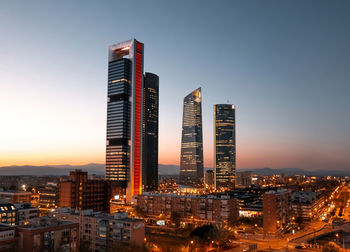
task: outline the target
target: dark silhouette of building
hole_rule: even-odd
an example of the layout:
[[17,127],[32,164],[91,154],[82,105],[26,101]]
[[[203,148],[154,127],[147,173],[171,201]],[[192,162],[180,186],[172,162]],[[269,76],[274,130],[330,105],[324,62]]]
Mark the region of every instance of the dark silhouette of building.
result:
[[183,117],[182,137],[181,148],[180,176],[180,184],[187,185],[197,185],[203,183],[203,153],[202,130],[202,115],[201,102],[202,98],[201,91],[201,87],[192,92],[184,98]]
[[150,191],[158,189],[158,129],[159,107],[159,77],[152,73],[147,72],[144,77],[144,86],[143,123],[143,159],[142,163],[143,169],[142,173],[143,179],[143,187],[145,191]]
[[215,183],[215,187],[226,186],[231,187],[235,187],[236,165],[236,156],[235,133],[235,109],[234,105],[228,104],[215,104],[214,107],[214,150],[214,159]]

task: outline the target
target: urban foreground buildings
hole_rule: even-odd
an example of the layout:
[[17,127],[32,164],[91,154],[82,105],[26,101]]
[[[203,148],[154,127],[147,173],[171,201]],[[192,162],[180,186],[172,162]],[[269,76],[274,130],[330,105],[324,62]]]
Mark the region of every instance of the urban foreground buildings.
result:
[[79,251],[79,224],[66,221],[61,221],[55,218],[49,217],[42,217],[37,219],[30,224],[16,227],[17,245],[16,251],[61,251],[69,251],[74,252]]
[[167,194],[162,194],[145,192],[141,195],[136,196],[137,206],[140,210],[147,214],[148,218],[163,216],[163,218],[169,220],[176,214],[182,222],[189,223],[195,223],[202,224],[206,223],[219,224],[224,224],[230,221],[236,220],[238,216],[238,204],[235,198],[232,198],[227,195],[189,195]]
[[80,238],[81,242],[86,242],[86,250],[93,251],[110,251],[107,249],[115,246],[116,251],[118,251],[117,246],[119,241],[128,244],[135,244],[139,246],[142,246],[145,236],[145,223],[143,219],[129,218],[127,212],[117,212],[113,214],[109,214],[93,211],[92,209],[88,210],[73,210],[69,208],[59,208],[50,214],[63,221],[69,221],[79,223]]
[[[152,133],[159,135],[157,130],[151,124],[155,123],[158,124],[158,106],[158,97],[155,98],[152,94],[145,96],[144,91],[148,91],[147,86],[144,90],[143,62],[144,54],[144,45],[135,39],[132,39],[127,41],[116,44],[109,47],[108,86],[107,121],[106,165],[106,179],[113,181],[122,191],[126,193],[127,201],[131,201],[132,196],[142,193],[143,177],[148,181],[155,181],[157,180],[149,177],[143,176],[143,169],[148,171],[154,169],[154,166],[148,167],[148,164],[154,165],[154,159],[149,152],[158,150],[154,148],[154,141],[158,141],[158,136],[153,142],[147,136],[145,139],[146,130],[151,128]],[[147,74],[146,80],[151,92],[158,91],[154,86],[158,86],[158,78],[151,74]],[[143,141],[153,143],[152,147],[143,147]],[[150,161],[143,166],[143,157]],[[150,113],[144,113],[143,109],[148,109],[151,107]],[[148,120],[143,123],[145,115]],[[146,154],[143,153],[144,149],[148,149]],[[144,97],[149,97],[145,102]],[[155,173],[148,173],[151,175]]]
[[214,109],[214,159],[215,187],[217,188],[221,186],[230,187],[234,188],[235,184],[236,170],[236,153],[235,138],[235,109],[234,105],[228,104],[215,104]]
[[202,129],[202,115],[201,100],[202,102],[201,87],[192,92],[184,98],[183,115],[182,137],[181,148],[180,173],[180,184],[187,185],[197,185],[203,183],[203,152]]

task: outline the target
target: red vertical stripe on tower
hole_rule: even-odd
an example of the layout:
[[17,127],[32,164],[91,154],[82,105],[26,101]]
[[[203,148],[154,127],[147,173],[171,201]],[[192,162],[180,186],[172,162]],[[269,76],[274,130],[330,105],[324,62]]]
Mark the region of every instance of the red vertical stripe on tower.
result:
[[135,119],[134,146],[134,195],[137,195],[141,193],[141,176],[140,172],[141,168],[141,157],[140,159],[141,151],[141,123],[142,117],[141,113],[142,99],[141,101],[142,95],[142,63],[143,65],[142,58],[142,52],[143,46],[140,42],[136,42],[136,55],[135,60],[136,58],[135,91],[135,116],[134,121]]

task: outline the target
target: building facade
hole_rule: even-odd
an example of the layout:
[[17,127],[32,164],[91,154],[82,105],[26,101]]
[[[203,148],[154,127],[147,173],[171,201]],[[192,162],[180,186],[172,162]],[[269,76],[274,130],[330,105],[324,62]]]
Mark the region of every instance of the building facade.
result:
[[30,203],[16,203],[14,205],[17,212],[16,217],[16,225],[23,225],[28,224],[36,218],[39,217],[39,210],[37,207],[33,207]]
[[300,223],[304,221],[308,221],[312,220],[312,219],[319,210],[319,209],[323,207],[325,203],[321,193],[319,192],[301,191],[297,191],[292,193],[291,197],[292,203],[292,212],[295,222]]
[[5,192],[0,192],[0,200],[10,203],[20,203],[31,202],[31,198],[32,194],[31,192],[21,191],[3,191]]
[[239,186],[247,187],[252,185],[252,172],[250,171],[244,171],[242,172],[237,172],[236,175],[236,184]]
[[29,251],[68,251],[75,252],[79,251],[79,224],[66,221],[60,221],[55,218],[47,217],[38,218],[30,224],[16,227],[16,234],[17,240],[16,251],[22,252]]
[[110,246],[110,248],[114,246],[119,242],[130,244],[136,244],[140,246],[143,244],[145,236],[145,224],[143,219],[128,218],[127,212],[120,212],[113,214],[106,214],[99,212],[95,212],[92,210],[87,210],[75,211],[68,208],[60,208],[51,213],[53,215],[57,218],[64,221],[69,221],[79,223],[81,243],[86,243],[87,247],[89,247],[90,251],[106,251]]
[[88,179],[88,173],[80,170],[70,171],[69,179],[66,181],[61,181],[59,184],[59,207],[68,207],[79,210],[86,209],[93,209],[96,211],[109,212],[110,189],[109,182],[105,180],[92,180]]
[[136,197],[137,205],[138,208],[146,213],[148,217],[159,217],[159,215],[163,215],[165,219],[170,219],[174,212],[180,217],[182,222],[204,224],[202,223],[222,224],[235,219],[238,217],[238,209],[236,199],[230,197],[226,195],[214,196],[216,195],[187,195],[165,194],[150,193],[146,192]]
[[127,199],[131,200],[132,196],[142,192],[142,162],[143,104],[143,44],[135,39],[132,39],[127,41],[116,44],[109,47],[108,82],[107,122],[106,166],[106,179],[113,181],[126,191]]
[[0,224],[0,251],[5,252],[13,252],[15,247],[15,228],[7,225]]
[[13,226],[16,225],[17,215],[17,211],[13,203],[0,203],[0,212],[1,224],[5,224]]
[[47,183],[47,184],[39,189],[39,202],[38,206],[40,211],[40,215],[42,216],[47,215],[47,213],[54,209],[58,207],[59,203],[59,187],[57,183]]
[[144,77],[144,81],[143,118],[143,160],[142,165],[143,169],[142,173],[143,179],[143,189],[146,191],[153,191],[158,189],[158,138],[159,104],[159,77],[155,74],[146,72]]
[[202,120],[202,105],[201,107],[202,100],[201,87],[192,92],[184,98],[183,115],[182,136],[181,147],[180,170],[180,176],[179,183],[185,185],[199,185],[203,183],[204,170],[203,169],[203,153]]
[[275,234],[279,231],[282,230],[291,224],[292,218],[291,191],[285,189],[281,189],[276,191],[270,191],[266,192],[263,196],[263,228],[264,234]]
[[234,105],[230,104],[215,104],[214,107],[214,161],[215,185],[216,189],[217,188],[222,186],[234,188],[236,179],[236,145],[235,122],[235,109]]

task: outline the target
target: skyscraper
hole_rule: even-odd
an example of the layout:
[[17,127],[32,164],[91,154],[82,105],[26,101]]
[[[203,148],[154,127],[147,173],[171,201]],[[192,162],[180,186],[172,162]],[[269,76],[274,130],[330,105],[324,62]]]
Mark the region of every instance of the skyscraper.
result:
[[235,109],[234,105],[226,104],[218,104],[214,106],[214,147],[214,157],[215,187],[225,186],[234,187],[235,185],[236,162],[235,127]]
[[142,171],[143,179],[143,187],[145,191],[157,190],[158,186],[158,124],[159,102],[159,77],[152,73],[145,73],[144,80],[144,97],[143,112],[144,116],[143,127],[143,173]]
[[201,87],[192,92],[184,98],[183,117],[182,137],[181,148],[180,175],[180,184],[187,185],[196,185],[203,182],[203,153],[202,130],[202,122],[201,99],[202,101],[201,92]]
[[143,44],[134,39],[126,41],[116,44],[109,47],[108,82],[107,124],[106,163],[106,179],[114,181],[122,188],[126,190],[127,200],[131,200],[131,196],[142,193],[142,153],[143,99]]

